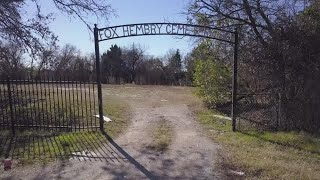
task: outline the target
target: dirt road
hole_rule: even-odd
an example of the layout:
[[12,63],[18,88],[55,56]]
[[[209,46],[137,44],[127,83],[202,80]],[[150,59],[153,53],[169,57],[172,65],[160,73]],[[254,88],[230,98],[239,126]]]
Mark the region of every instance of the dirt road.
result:
[[[131,124],[127,130],[110,144],[115,151],[124,161],[104,162],[106,161],[92,161],[80,162],[77,160],[70,160],[66,162],[57,162],[44,166],[37,166],[18,168],[12,170],[4,175],[4,177],[14,179],[18,178],[25,179],[108,179],[220,179],[220,174],[214,163],[217,159],[217,153],[218,145],[214,143],[205,137],[200,126],[196,121],[189,107],[190,104],[199,103],[199,100],[192,96],[191,89],[184,87],[141,86],[105,86],[103,89],[103,96],[115,96],[123,99],[130,105],[132,113]],[[160,119],[165,119],[172,126],[173,132],[173,138],[171,143],[166,151],[161,152],[148,148],[153,139],[150,134],[150,128]]]

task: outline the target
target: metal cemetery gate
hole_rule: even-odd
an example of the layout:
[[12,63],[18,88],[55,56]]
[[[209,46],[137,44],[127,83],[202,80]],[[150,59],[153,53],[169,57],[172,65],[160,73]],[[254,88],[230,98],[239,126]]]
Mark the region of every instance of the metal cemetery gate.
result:
[[[199,37],[221,41],[230,44],[234,46],[233,70],[232,93],[232,128],[234,132],[236,130],[236,126],[235,109],[236,103],[237,81],[237,71],[238,49],[238,33],[237,29],[233,31],[219,28],[215,27],[204,26],[188,24],[176,23],[142,23],[138,24],[129,24],[109,27],[103,28],[98,28],[95,23],[94,31],[95,51],[96,61],[97,83],[98,93],[99,115],[100,129],[103,130],[103,112],[102,97],[101,82],[100,63],[99,42],[113,39],[136,36],[157,35],[175,35],[186,36]],[[233,36],[228,39],[221,38],[217,37],[215,31]]]
[[[14,135],[16,128],[23,129],[52,130],[56,131],[61,130],[73,131],[88,130],[94,130],[98,128],[103,131],[103,113],[102,94],[100,66],[99,42],[113,39],[136,36],[155,35],[174,35],[198,37],[206,38],[220,41],[231,44],[234,48],[232,94],[232,129],[236,130],[235,112],[237,85],[237,70],[238,48],[238,30],[234,31],[213,27],[176,23],[142,23],[140,24],[129,24],[98,29],[95,24],[94,32],[96,63],[96,83],[93,84],[92,77],[85,81],[77,81],[66,78],[52,79],[48,78],[38,79],[4,79],[0,80],[0,129],[11,129]],[[230,38],[226,39],[216,37],[216,31],[230,35]],[[99,125],[95,115],[98,109],[99,115]],[[97,92],[94,90],[97,85]]]
[[97,118],[94,116],[97,111],[96,94],[96,83],[89,80],[77,81],[72,81],[66,78],[61,78],[57,80],[49,79],[12,79],[8,78],[0,80],[0,129],[11,129],[14,135],[16,129],[29,129],[40,130],[61,131],[59,130],[68,131],[94,130],[98,128]]

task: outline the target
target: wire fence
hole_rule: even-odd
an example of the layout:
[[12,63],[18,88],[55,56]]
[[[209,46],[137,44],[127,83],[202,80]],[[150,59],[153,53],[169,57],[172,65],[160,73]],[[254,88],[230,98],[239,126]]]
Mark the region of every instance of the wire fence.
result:
[[96,83],[92,82],[88,79],[87,81],[73,81],[66,78],[53,79],[47,78],[33,80],[35,79],[8,79],[0,79],[0,129],[11,129],[13,132],[16,129],[28,129],[58,131],[70,131],[95,130],[99,127],[98,120],[95,116],[97,109]]
[[276,130],[279,128],[281,121],[280,115],[281,109],[281,104],[280,99],[278,94],[274,94],[263,93],[259,94],[237,94],[236,112],[236,116],[237,128],[239,130],[272,130]]

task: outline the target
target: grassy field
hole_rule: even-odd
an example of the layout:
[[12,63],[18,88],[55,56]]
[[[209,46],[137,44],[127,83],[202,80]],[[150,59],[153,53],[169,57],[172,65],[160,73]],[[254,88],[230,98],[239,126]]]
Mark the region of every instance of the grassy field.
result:
[[[222,145],[221,158],[219,165],[224,169],[230,169],[245,172],[245,177],[248,179],[320,179],[320,137],[315,136],[302,132],[261,132],[255,131],[233,132],[231,130],[231,121],[213,116],[220,113],[204,108],[197,107],[195,111],[198,120],[203,126],[206,132],[211,139]],[[235,175],[231,173],[229,174],[232,178]]]
[[129,106],[125,101],[109,96],[103,99],[103,103],[104,105],[103,110],[105,115],[109,117],[112,121],[107,123],[105,123],[104,127],[107,133],[113,138],[117,137],[120,134],[124,132],[129,125],[130,123],[130,115],[131,111]]

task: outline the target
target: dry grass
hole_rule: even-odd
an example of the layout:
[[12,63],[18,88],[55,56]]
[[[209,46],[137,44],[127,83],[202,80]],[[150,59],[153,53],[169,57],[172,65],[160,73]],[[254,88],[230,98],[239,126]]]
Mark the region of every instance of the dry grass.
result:
[[128,104],[124,101],[119,99],[120,98],[109,97],[105,97],[103,98],[103,102],[104,108],[103,106],[104,115],[105,115],[111,119],[113,121],[105,123],[104,126],[106,131],[110,136],[114,138],[125,131],[128,127],[130,123],[130,108]]
[[257,132],[253,131],[247,132],[231,132],[231,122],[228,120],[220,119],[213,116],[216,112],[202,108],[202,110],[198,109],[196,113],[199,121],[205,129],[209,137],[223,146],[223,152],[221,152],[223,160],[220,162],[224,169],[229,169],[243,171],[247,174],[244,176],[248,179],[319,179],[320,175],[320,141],[319,137],[313,136],[306,133],[290,132],[280,132],[276,133],[268,132]]
[[157,121],[155,125],[149,130],[151,134],[153,140],[151,144],[147,147],[149,148],[157,151],[164,152],[168,147],[171,144],[173,136],[173,130],[170,124],[163,118],[162,118],[158,121]]

